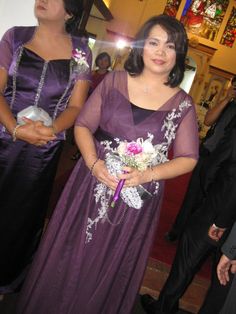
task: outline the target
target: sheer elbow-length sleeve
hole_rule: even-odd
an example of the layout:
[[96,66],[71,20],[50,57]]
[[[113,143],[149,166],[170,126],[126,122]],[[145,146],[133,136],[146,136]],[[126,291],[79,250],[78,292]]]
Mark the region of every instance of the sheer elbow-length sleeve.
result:
[[103,80],[89,97],[79,115],[77,118],[76,123],[77,126],[81,126],[86,127],[93,133],[95,132],[98,127],[100,122],[101,112],[102,102],[103,100],[106,96],[106,90],[109,88],[111,79],[109,73]]
[[173,154],[174,158],[179,157],[189,157],[194,159],[198,159],[199,153],[199,140],[197,120],[196,114],[195,107],[192,101],[191,102],[191,106],[186,110],[188,110],[184,117],[183,118],[178,128],[175,140],[174,141],[173,150]]
[[4,34],[0,42],[0,68],[4,68],[7,72],[9,68],[12,61],[13,53],[13,45],[12,47],[14,32],[14,28],[11,28]]

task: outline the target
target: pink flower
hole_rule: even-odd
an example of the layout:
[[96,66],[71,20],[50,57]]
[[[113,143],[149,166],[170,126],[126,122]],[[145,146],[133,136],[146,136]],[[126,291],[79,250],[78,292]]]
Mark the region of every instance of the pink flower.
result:
[[135,155],[141,153],[143,150],[141,145],[135,142],[132,142],[128,143],[126,148],[128,156],[129,155]]
[[75,58],[80,58],[84,56],[85,54],[85,53],[78,49],[73,49],[72,52],[72,56]]
[[87,62],[86,57],[86,53],[84,52],[80,49],[77,48],[72,50],[72,58],[74,69],[74,71],[79,72],[86,72],[89,68],[89,64]]

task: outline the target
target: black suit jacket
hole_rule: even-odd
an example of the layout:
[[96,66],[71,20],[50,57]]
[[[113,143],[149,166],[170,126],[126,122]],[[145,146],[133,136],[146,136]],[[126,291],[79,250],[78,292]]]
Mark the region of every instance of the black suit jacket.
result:
[[222,247],[222,252],[231,260],[235,260],[236,258],[236,222],[235,222],[231,231],[227,239]]
[[218,227],[227,228],[231,227],[236,220],[236,116],[231,122],[227,128],[224,136],[218,144],[214,151],[205,159],[200,175],[201,187],[205,195],[204,206],[205,210],[209,210],[213,212],[214,221],[211,223],[215,223]]

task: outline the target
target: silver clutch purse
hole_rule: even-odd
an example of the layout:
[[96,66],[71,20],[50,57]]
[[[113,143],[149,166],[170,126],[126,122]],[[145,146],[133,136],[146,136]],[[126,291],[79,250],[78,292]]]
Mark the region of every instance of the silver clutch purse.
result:
[[39,107],[35,106],[30,106],[26,108],[17,113],[17,123],[21,125],[25,124],[25,122],[23,120],[24,116],[25,117],[34,121],[41,121],[43,122],[45,126],[51,126],[52,124],[52,119],[47,112],[43,109]]

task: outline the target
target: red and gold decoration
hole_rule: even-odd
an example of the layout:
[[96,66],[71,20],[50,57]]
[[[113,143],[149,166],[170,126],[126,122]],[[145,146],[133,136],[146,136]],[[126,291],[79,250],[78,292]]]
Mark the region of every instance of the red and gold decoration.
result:
[[223,34],[220,42],[221,44],[226,46],[232,48],[236,37],[236,9],[234,6],[233,8]]
[[165,8],[163,13],[168,15],[171,16],[176,17],[177,12],[179,8],[181,1],[182,0],[168,0]]
[[187,0],[185,5],[181,19],[186,28],[189,32],[213,41],[215,40],[222,22],[230,0],[193,0],[191,1]]

